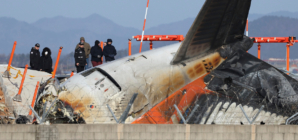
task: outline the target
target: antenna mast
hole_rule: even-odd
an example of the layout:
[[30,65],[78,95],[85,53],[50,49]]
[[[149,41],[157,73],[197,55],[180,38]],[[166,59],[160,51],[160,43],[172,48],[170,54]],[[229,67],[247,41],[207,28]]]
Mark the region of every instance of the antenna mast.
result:
[[142,47],[143,38],[144,34],[145,27],[147,14],[149,4],[149,0],[147,0],[147,4],[146,9],[144,23],[143,28],[141,41],[140,46],[139,53],[141,53]]

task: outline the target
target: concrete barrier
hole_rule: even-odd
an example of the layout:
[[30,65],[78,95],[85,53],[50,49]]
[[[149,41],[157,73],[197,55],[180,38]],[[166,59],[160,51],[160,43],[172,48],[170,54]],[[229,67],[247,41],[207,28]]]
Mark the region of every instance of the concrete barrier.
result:
[[124,140],[128,139],[133,140],[293,140],[298,139],[298,126],[293,126],[255,125],[181,125],[148,125],[142,124],[138,125],[124,124],[109,124],[87,125],[65,124],[60,124],[58,125],[0,125],[0,140],[65,140],[77,140],[81,139],[104,140],[106,139],[111,140]]

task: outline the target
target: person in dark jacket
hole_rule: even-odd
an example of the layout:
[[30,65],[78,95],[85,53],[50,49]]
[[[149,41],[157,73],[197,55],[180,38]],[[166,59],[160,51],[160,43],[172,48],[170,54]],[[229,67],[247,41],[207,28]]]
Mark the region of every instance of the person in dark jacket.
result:
[[94,67],[102,64],[102,61],[103,51],[100,45],[100,41],[97,40],[96,39],[95,44],[91,49],[91,62],[93,66]]
[[52,70],[52,65],[51,50],[47,47],[45,47],[42,52],[42,55],[39,62],[39,67],[40,71],[44,71],[51,74]]
[[106,62],[109,62],[115,60],[115,58],[114,58],[117,54],[115,47],[112,45],[111,46],[112,42],[112,39],[107,39],[107,44],[104,48],[103,50],[103,54],[105,57]]
[[38,43],[36,43],[34,48],[33,46],[30,52],[30,65],[31,69],[35,70],[39,70],[39,64],[40,54],[39,47],[40,49],[40,44]]
[[82,46],[84,46],[84,50],[86,55],[85,59],[86,58],[87,65],[85,67],[86,70],[89,66],[89,59],[90,61],[89,57],[91,48],[89,43],[85,42],[85,38],[83,36],[82,38],[81,36],[80,41],[77,45],[75,49],[75,50],[79,48],[79,44],[81,43],[85,44]]
[[79,46],[80,47],[75,50],[74,58],[75,56],[75,65],[77,69],[77,73],[82,72],[80,71],[84,71],[85,67],[87,64],[86,60],[86,56],[84,48],[84,43],[80,43]]

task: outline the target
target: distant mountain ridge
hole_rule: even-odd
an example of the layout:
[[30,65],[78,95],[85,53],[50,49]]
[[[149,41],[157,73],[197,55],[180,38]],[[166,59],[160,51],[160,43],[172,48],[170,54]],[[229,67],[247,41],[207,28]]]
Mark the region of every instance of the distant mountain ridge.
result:
[[[1,44],[0,49],[3,50],[1,53],[9,54],[14,41],[18,41],[16,53],[29,53],[31,47],[37,42],[41,44],[41,48],[50,47],[53,52],[53,57],[55,57],[60,46],[64,47],[62,53],[67,54],[73,51],[81,36],[84,36],[87,42],[92,46],[94,45],[94,41],[98,39],[105,42],[107,38],[113,38],[113,44],[117,50],[123,50],[127,49],[128,43],[128,38],[134,35],[141,35],[141,30],[122,26],[104,17],[96,14],[93,14],[85,18],[68,18],[60,16],[52,18],[47,18],[41,19],[34,23],[30,24],[10,18],[4,17],[0,17],[0,40]],[[250,14],[250,16],[255,16],[256,20],[250,20],[249,25],[249,35],[252,36],[291,36],[289,35],[298,36],[298,29],[297,13],[281,11],[282,12],[271,13],[279,16],[264,16],[260,14]],[[194,18],[188,18],[186,19],[168,24],[164,24],[154,27],[145,30],[145,35],[152,34],[180,34],[185,35],[193,22]],[[166,45],[178,42],[153,42],[153,47],[156,48]],[[138,53],[140,42],[133,40],[133,53]],[[265,51],[262,53],[262,57],[266,58],[272,55],[278,57],[283,57],[285,53],[280,53],[280,55],[272,53],[267,55]],[[143,51],[149,50],[149,42],[145,41],[142,52]],[[282,15],[293,17],[293,18],[278,17]],[[295,53],[290,56],[298,58]],[[266,50],[266,44],[264,44],[264,50]],[[296,47],[292,47],[294,51]],[[297,20],[293,19],[296,16]],[[252,50],[252,53],[257,52]]]
[[[41,43],[41,48],[48,47],[52,48],[54,53],[58,51],[59,46],[64,46],[63,53],[67,53],[71,52],[79,41],[79,39],[82,35],[86,40],[92,47],[94,44],[95,40],[105,41],[109,38],[113,38],[113,44],[119,49],[123,49],[127,47],[127,39],[133,35],[141,33],[141,31],[133,28],[129,28],[121,26],[115,23],[108,19],[96,14],[90,16],[85,18],[67,18],[59,16],[60,17],[48,18],[42,19],[32,24],[29,24],[12,18],[8,18],[4,17],[0,18],[0,42],[2,42],[1,49],[6,48],[6,47],[11,48],[14,41],[18,42],[16,53],[23,53],[29,52],[31,47],[33,47],[35,43]],[[4,53],[10,53],[9,52],[1,52]]]
[[285,17],[294,18],[298,18],[298,12],[281,11],[276,11],[278,12],[274,12],[266,14],[257,14],[253,13],[249,14],[248,19],[249,21],[253,21],[262,17],[267,16],[278,16]]
[[121,34],[118,35],[125,35],[125,33],[130,32],[139,32],[139,30],[132,28],[128,27],[124,27],[118,24],[117,24],[110,20],[104,17],[97,14],[93,14],[85,18],[69,18],[60,16],[52,18],[47,18],[41,19],[32,24],[34,26],[40,29],[47,30],[45,31],[61,32],[65,31],[83,29],[81,30],[86,30],[94,32],[98,34],[109,34],[117,32]]

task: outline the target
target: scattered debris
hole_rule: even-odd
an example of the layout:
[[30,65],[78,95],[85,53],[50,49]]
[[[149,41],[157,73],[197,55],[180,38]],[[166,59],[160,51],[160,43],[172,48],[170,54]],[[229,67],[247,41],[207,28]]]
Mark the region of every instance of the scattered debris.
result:
[[20,115],[19,116],[17,120],[16,118],[16,124],[26,124],[30,122],[30,121],[26,116]]
[[4,95],[1,88],[0,89],[0,116],[9,116],[9,114],[10,114],[6,105],[5,104],[5,100]]
[[260,124],[261,125],[265,125],[265,122],[261,121]]
[[4,92],[3,94],[1,87],[0,89],[0,103],[5,103]]
[[13,124],[13,119],[10,117],[9,116],[13,115],[11,114],[13,113],[9,112],[8,108],[5,103],[4,92],[3,94],[1,87],[0,90],[0,124]]
[[4,112],[6,108],[7,107],[3,104],[0,104],[0,112]]

